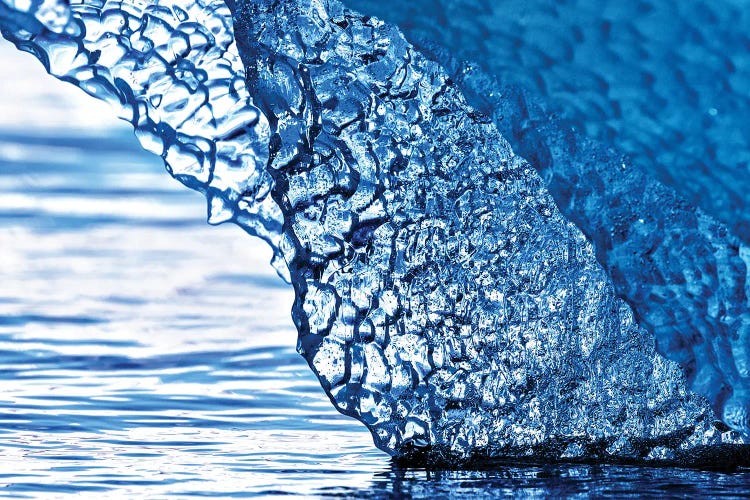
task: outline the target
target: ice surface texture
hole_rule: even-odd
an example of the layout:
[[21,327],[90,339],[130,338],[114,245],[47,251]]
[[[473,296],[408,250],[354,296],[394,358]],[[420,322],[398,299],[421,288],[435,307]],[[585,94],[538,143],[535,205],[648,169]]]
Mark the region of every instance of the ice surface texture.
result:
[[[134,114],[127,117],[166,160],[174,176],[208,195],[213,221],[232,220],[269,240],[286,260],[297,296],[293,313],[300,335],[299,347],[338,409],[363,421],[372,430],[377,445],[392,454],[440,459],[543,457],[554,459],[647,460],[699,463],[715,452],[747,460],[740,436],[715,420],[707,402],[686,390],[680,369],[655,353],[652,335],[635,325],[630,309],[618,298],[580,230],[564,220],[534,169],[514,154],[489,120],[469,107],[445,71],[413,49],[395,28],[346,10],[338,2],[290,1],[233,3],[240,51],[244,57],[248,87],[243,84],[230,37],[223,5],[199,5],[191,16],[203,26],[194,57],[163,48],[182,35],[188,7],[118,4],[114,13],[98,4],[73,6],[69,20],[60,23],[7,8],[2,11],[3,34],[48,62],[52,74],[79,83],[101,76],[104,95]],[[239,141],[237,163],[216,154],[205,143]],[[213,109],[213,98],[201,90],[219,74],[219,93],[235,105]],[[183,146],[192,154],[168,156],[175,139]],[[219,127],[236,112],[248,113],[226,130]],[[159,82],[163,86],[154,102],[149,97]],[[109,16],[118,13],[125,21],[109,23]],[[284,215],[281,239],[277,238],[280,213]],[[157,36],[145,28],[158,24]],[[201,18],[206,9],[217,16]],[[186,64],[187,74],[174,71]],[[277,207],[264,195],[270,191]]]
[[547,454],[555,458],[578,456],[669,459],[694,446],[721,443],[704,400],[686,392],[679,368],[655,354],[652,337],[634,324],[630,309],[618,299],[580,230],[564,220],[534,170],[513,152],[491,123],[470,108],[442,68],[415,51],[395,28],[346,10],[338,2],[298,1],[236,3],[235,31],[253,95],[272,128],[269,168],[275,179],[274,197],[285,215],[284,243],[297,296],[293,314],[300,334],[300,348],[338,409],[363,421],[372,429],[377,445],[399,455],[426,452],[440,457],[496,457]]
[[492,74],[501,75],[504,81],[544,97],[581,131],[631,156],[633,164],[677,190],[682,197],[724,223],[745,242],[750,242],[750,132],[747,124],[750,111],[750,17],[747,0],[640,0],[631,2],[616,0],[425,0],[409,2],[396,0],[348,0],[347,5],[400,26],[410,41],[419,38],[439,41],[458,58],[475,61]]
[[746,430],[750,427],[750,283],[748,275],[750,249],[723,225],[687,203],[671,189],[651,178],[610,149],[581,135],[568,123],[547,112],[539,98],[515,86],[502,84],[472,63],[461,63],[440,47],[426,42],[422,48],[446,67],[474,107],[492,117],[498,128],[518,152],[530,160],[542,176],[564,215],[577,224],[594,244],[599,259],[614,282],[617,293],[632,305],[639,323],[655,335],[659,351],[682,366],[692,390],[708,397],[717,413],[734,428]]
[[[82,0],[75,1],[51,0],[39,3],[0,0],[1,33],[19,48],[37,56],[54,77],[73,83],[89,94],[112,104],[121,117],[132,124],[143,147],[163,158],[170,174],[187,186],[207,195],[210,223],[235,220],[250,233],[264,239],[276,249],[282,219],[277,206],[268,195],[272,182],[264,167],[267,160],[268,125],[252,102],[245,86],[244,71],[235,46],[229,9],[224,3],[207,0],[156,0],[152,1]],[[285,274],[286,266],[276,258],[276,268]]]

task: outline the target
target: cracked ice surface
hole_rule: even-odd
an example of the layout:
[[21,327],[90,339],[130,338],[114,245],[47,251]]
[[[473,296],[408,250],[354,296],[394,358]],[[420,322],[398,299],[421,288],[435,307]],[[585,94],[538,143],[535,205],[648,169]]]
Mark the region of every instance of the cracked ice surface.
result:
[[748,350],[750,330],[750,251],[745,243],[728,231],[727,227],[688,203],[670,188],[650,178],[615,151],[598,142],[587,139],[565,122],[546,112],[542,101],[521,88],[503,84],[471,63],[462,63],[434,44],[425,44],[422,48],[450,69],[450,74],[474,106],[492,118],[497,127],[525,157],[530,158],[565,216],[577,224],[594,245],[598,259],[605,267],[618,292],[633,308],[640,324],[655,335],[659,352],[678,363],[686,373],[690,389],[707,397],[715,411],[733,428],[747,432],[750,422],[750,354]]

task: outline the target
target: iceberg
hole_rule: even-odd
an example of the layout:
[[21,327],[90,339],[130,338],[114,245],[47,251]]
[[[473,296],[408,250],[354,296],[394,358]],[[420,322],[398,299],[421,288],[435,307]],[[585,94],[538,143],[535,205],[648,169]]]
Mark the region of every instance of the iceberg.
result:
[[488,116],[472,107],[444,67],[409,44],[396,27],[344,8],[339,2],[319,0],[241,1],[227,3],[156,2],[2,3],[0,18],[3,36],[40,58],[50,73],[118,106],[146,147],[163,157],[172,176],[207,196],[210,223],[233,221],[273,245],[276,264],[292,283],[296,297],[292,315],[299,334],[298,347],[338,411],[364,422],[378,447],[398,458],[464,466],[480,460],[558,460],[705,465],[750,463],[746,436],[717,419],[708,400],[687,387],[681,367],[656,352],[653,334],[637,324],[630,306],[620,298],[582,230],[564,218],[537,171],[514,151]]

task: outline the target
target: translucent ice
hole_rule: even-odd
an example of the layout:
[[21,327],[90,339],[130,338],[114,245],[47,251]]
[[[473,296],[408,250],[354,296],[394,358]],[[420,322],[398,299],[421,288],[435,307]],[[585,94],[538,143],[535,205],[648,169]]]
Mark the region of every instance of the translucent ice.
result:
[[674,188],[682,198],[724,223],[741,239],[750,243],[750,130],[747,125],[750,108],[750,13],[747,0],[640,0],[634,3],[620,0],[425,0],[415,1],[385,0],[346,0],[344,4],[398,25],[410,41],[421,39],[438,41],[460,59],[475,61],[492,75],[500,75],[505,83],[531,91],[532,95],[547,96],[547,109],[561,114],[578,129],[630,156],[630,163]]
[[518,87],[502,84],[473,64],[459,62],[442,49],[426,42],[422,48],[444,64],[474,107],[492,117],[501,132],[513,142],[513,146],[533,162],[564,215],[577,224],[594,244],[598,257],[613,280],[617,293],[631,304],[640,323],[655,335],[659,351],[682,366],[692,390],[708,397],[714,409],[732,427],[747,431],[750,425],[750,279],[748,272],[750,249],[724,226],[680,198],[673,190],[649,177],[619,154],[599,143],[585,138],[568,123],[545,111],[543,102]]
[[[19,2],[0,0],[0,27],[3,35],[20,49],[35,54],[53,76],[73,83],[92,96],[110,103],[135,129],[136,135],[144,148],[162,157],[170,174],[190,188],[205,194],[208,200],[209,223],[235,220],[250,233],[265,239],[275,249],[282,221],[278,208],[268,195],[272,182],[264,167],[267,159],[268,124],[253,104],[245,86],[244,71],[235,46],[229,9],[224,3],[199,0],[128,1],[106,0]],[[286,267],[276,255],[276,268],[286,275]]]
[[528,458],[705,463],[722,456],[729,461],[749,461],[743,437],[715,419],[707,400],[688,391],[680,367],[656,354],[652,335],[634,322],[632,312],[616,293],[583,233],[563,218],[536,171],[513,151],[487,117],[471,108],[445,70],[409,45],[395,27],[345,9],[333,0],[232,1],[235,31],[245,70],[238,64],[226,7],[221,4],[90,2],[43,11],[4,4],[0,13],[4,36],[37,55],[54,74],[122,107],[147,147],[162,155],[173,175],[208,197],[211,221],[232,220],[269,241],[286,264],[296,293],[293,317],[299,332],[299,348],[338,409],[366,423],[380,448],[394,455],[435,459]]
[[234,28],[256,102],[271,124],[270,168],[275,180],[274,196],[285,216],[284,241],[297,296],[293,315],[300,334],[299,346],[337,408],[369,425],[380,448],[402,455],[426,453],[433,457],[496,457],[547,454],[554,457],[639,458],[684,457],[691,447],[721,443],[705,400],[686,392],[679,368],[655,354],[651,336],[634,324],[630,309],[616,297],[589,244],[576,228],[564,220],[533,169],[513,152],[491,124],[469,106],[443,69],[414,50],[395,28],[347,10],[334,1],[237,2]]

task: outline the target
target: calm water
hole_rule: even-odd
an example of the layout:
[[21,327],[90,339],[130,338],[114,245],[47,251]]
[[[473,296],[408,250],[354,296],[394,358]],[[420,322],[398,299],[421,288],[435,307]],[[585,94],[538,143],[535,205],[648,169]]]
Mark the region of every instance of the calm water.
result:
[[132,497],[201,496],[224,497],[271,495],[391,497],[502,496],[694,496],[721,493],[741,497],[750,483],[750,472],[727,474],[679,470],[589,466],[505,467],[482,471],[430,471],[399,468],[373,446],[365,427],[336,413],[294,347],[296,335],[289,316],[292,292],[271,270],[269,250],[234,227],[207,227],[203,199],[169,178],[156,158],[140,151],[127,126],[116,123],[107,110],[63,84],[44,76],[37,62],[4,44],[0,46],[0,367],[0,495],[13,498],[69,495]]

